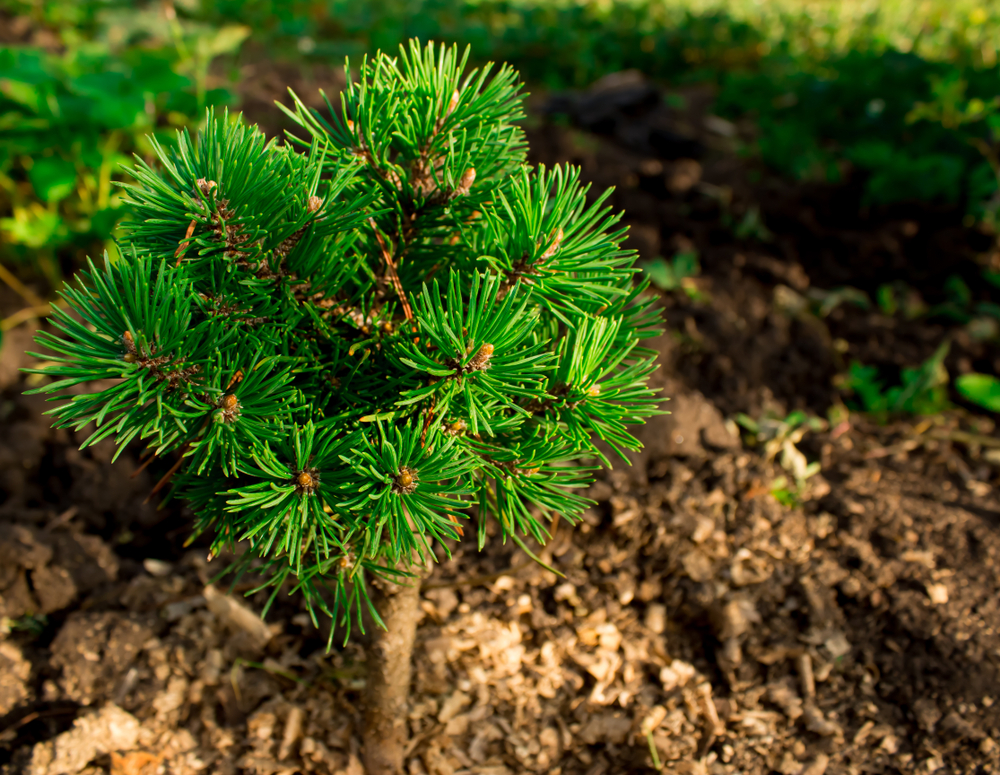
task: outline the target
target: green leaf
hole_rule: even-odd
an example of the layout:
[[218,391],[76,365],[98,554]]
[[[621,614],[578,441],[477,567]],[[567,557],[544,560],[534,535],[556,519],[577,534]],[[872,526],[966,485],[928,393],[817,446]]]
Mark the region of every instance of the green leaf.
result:
[[0,219],[0,232],[13,243],[25,245],[34,248],[39,248],[49,244],[60,237],[60,233],[64,224],[58,213],[49,212],[36,202],[32,209],[19,208],[15,210],[14,217]]
[[760,426],[754,419],[744,413],[738,413],[735,417],[735,422],[742,427],[754,434],[760,433]]
[[888,316],[893,316],[898,310],[898,304],[893,286],[889,284],[881,284],[877,290],[877,303],[879,308],[882,313]]
[[1000,412],[1000,379],[994,376],[976,373],[970,373],[959,376],[955,381],[955,386],[961,396],[969,401],[990,411]]
[[35,160],[29,172],[29,178],[39,198],[48,203],[58,202],[72,193],[76,180],[76,170],[73,163],[57,157],[48,157]]
[[983,278],[988,282],[994,286],[1000,288],[1000,272],[991,270],[983,270]]
[[214,36],[206,37],[204,44],[204,52],[210,57],[215,57],[221,55],[235,52],[249,36],[251,31],[249,27],[244,25],[228,25],[215,32]]
[[661,257],[657,257],[643,265],[642,268],[653,284],[660,289],[666,291],[675,290],[679,284],[673,266]]
[[673,271],[675,276],[678,280],[699,275],[701,270],[699,261],[698,252],[691,250],[679,252],[673,259]]
[[14,102],[28,108],[34,112],[39,113],[44,100],[44,93],[36,85],[8,78],[0,78],[0,94]]

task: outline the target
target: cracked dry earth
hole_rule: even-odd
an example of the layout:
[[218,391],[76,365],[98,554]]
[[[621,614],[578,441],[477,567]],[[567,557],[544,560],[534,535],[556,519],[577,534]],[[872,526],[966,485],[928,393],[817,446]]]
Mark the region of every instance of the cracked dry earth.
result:
[[[694,244],[703,258],[698,302],[681,293],[662,298],[672,334],[659,339],[663,366],[657,377],[673,411],[639,431],[646,449],[596,482],[588,494],[597,503],[575,529],[561,522],[542,556],[565,575],[559,578],[498,543],[478,555],[470,542],[455,545],[424,586],[409,718],[409,775],[596,775],[653,772],[652,745],[665,772],[698,775],[860,775],[866,773],[993,773],[1000,770],[1000,506],[994,422],[963,411],[876,427],[861,418],[805,436],[799,448],[823,466],[795,508],[779,504],[770,485],[783,471],[733,433],[732,415],[803,408],[820,415],[839,398],[831,379],[849,356],[898,368],[929,356],[946,331],[925,321],[901,321],[846,305],[819,321],[786,300],[838,282],[835,274],[854,266],[865,289],[867,268],[895,266],[956,233],[943,214],[915,241],[897,216],[837,226],[827,222],[837,210],[814,191],[769,198],[747,184],[726,138],[694,133],[706,149],[699,161],[631,145],[629,137],[603,138],[536,120],[531,139],[538,161],[575,160],[597,187],[620,184],[614,203],[625,210],[642,257]],[[16,372],[29,336],[24,326],[7,334],[0,357],[0,614],[10,626],[0,638],[0,773],[40,775],[277,774],[363,775],[358,750],[365,637],[325,652],[326,631],[316,629],[294,599],[279,600],[264,623],[257,617],[264,600],[212,581],[220,561],[207,564],[205,547],[183,548],[189,514],[143,502],[169,461],[138,473],[136,456],[126,453],[112,466],[107,443],[79,452],[73,434],[52,430]],[[725,220],[757,197],[776,237],[772,243],[733,235]],[[988,368],[996,352],[957,333],[948,371]],[[692,95],[692,111],[669,126],[706,125]],[[930,301],[940,278],[930,271],[922,288]],[[18,308],[0,289],[0,309]]]

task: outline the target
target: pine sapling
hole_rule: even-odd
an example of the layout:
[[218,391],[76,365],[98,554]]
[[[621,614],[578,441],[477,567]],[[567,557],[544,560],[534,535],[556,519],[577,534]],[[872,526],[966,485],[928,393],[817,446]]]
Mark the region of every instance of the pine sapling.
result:
[[[346,637],[367,613],[376,623],[366,694],[365,762],[370,774],[400,771],[406,740],[405,707],[421,577],[436,554],[462,538],[472,518],[481,550],[493,519],[500,535],[531,554],[528,541],[544,544],[555,516],[573,523],[591,502],[574,491],[589,485],[608,448],[618,455],[641,446],[627,428],[660,411],[648,383],[657,353],[641,343],[659,332],[660,317],[636,272],[604,193],[590,201],[574,167],[528,165],[517,76],[509,66],[466,71],[468,52],[412,42],[394,58],[380,54],[349,76],[337,110],[311,111],[294,94],[284,111],[300,128],[282,145],[236,119],[212,114],[196,137],[180,132],[175,148],[157,147],[157,169],[138,159],[126,188],[130,217],[118,259],[80,273],[38,341],[53,352],[36,372],[55,378],[36,391],[70,398],[51,411],[58,426],[88,431],[83,447],[112,437],[122,450],[132,440],[144,441],[151,455],[177,460],[157,487],[187,501],[195,514],[193,536],[211,535],[211,556],[235,553],[235,573],[253,572],[272,602],[280,592],[299,594],[311,616],[326,614]],[[77,387],[102,380],[96,393]]]

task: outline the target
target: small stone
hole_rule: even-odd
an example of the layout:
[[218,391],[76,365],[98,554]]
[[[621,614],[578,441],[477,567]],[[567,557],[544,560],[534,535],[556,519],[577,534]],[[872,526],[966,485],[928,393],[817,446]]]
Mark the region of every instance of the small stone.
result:
[[556,587],[554,591],[554,598],[556,602],[567,601],[572,601],[576,596],[576,587],[571,583],[566,582]]
[[926,586],[927,593],[931,601],[936,605],[942,605],[947,603],[949,599],[948,587],[942,583],[933,583]]
[[731,599],[723,608],[717,621],[718,635],[722,641],[741,636],[750,630],[751,625],[761,623],[761,618],[752,600],[742,596]]
[[655,603],[648,606],[644,620],[645,627],[655,634],[660,635],[666,630],[666,607],[661,604]]
[[169,575],[172,569],[172,565],[167,562],[153,558],[146,558],[143,562],[144,569],[151,575],[155,577],[165,577]]
[[843,633],[839,632],[829,637],[823,644],[830,656],[835,660],[850,653],[852,646]]
[[697,521],[696,525],[692,534],[691,539],[695,544],[700,544],[704,542],[711,536],[715,529],[715,521],[707,517],[700,517]]
[[673,660],[671,664],[661,669],[659,677],[663,686],[664,691],[670,691],[675,688],[684,686],[695,675],[696,671],[693,665],[679,660]]
[[892,734],[888,734],[881,742],[879,748],[887,753],[892,754],[896,753],[899,748],[899,738]]

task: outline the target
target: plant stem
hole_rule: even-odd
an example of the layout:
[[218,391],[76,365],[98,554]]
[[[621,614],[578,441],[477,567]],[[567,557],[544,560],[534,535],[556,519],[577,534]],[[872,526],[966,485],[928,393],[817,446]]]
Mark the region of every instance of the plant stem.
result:
[[403,773],[403,761],[408,735],[406,714],[411,675],[412,652],[419,615],[421,575],[407,581],[407,585],[376,582],[372,584],[372,599],[387,629],[374,628],[371,643],[367,651],[367,678],[365,690],[365,724],[363,732],[363,753],[367,775],[398,775]]

